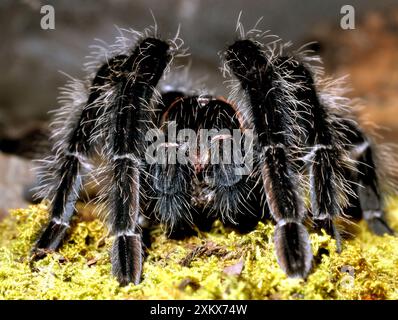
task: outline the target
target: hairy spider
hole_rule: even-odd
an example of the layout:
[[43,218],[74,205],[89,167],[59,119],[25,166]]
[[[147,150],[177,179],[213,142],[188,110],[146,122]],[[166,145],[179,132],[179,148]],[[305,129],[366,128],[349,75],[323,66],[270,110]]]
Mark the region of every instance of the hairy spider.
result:
[[[186,78],[170,80],[164,77],[174,58],[186,54],[178,35],[173,40],[162,41],[151,28],[142,33],[131,31],[129,37],[122,36],[109,48],[96,47],[94,61],[86,65],[90,75],[83,81],[72,79],[63,92],[62,106],[55,120],[53,154],[44,160],[40,175],[41,181],[39,194],[50,201],[50,218],[33,250],[37,257],[43,256],[43,252],[57,249],[66,235],[83,183],[89,176],[100,177],[105,183],[101,192],[111,232],[114,237],[111,258],[114,274],[122,285],[140,283],[143,260],[142,229],[139,224],[140,216],[165,225],[170,237],[178,237],[192,233],[194,228],[205,229],[216,219],[250,232],[261,219],[272,218],[275,222],[275,244],[277,260],[287,275],[293,277],[307,277],[312,265],[312,254],[308,231],[304,224],[310,220],[316,228],[323,228],[334,237],[340,250],[340,235],[335,223],[338,218],[365,218],[371,230],[378,234],[393,233],[385,220],[374,146],[345,107],[351,102],[341,96],[336,82],[323,79],[319,58],[302,49],[293,51],[278,38],[255,30],[246,33],[238,22],[238,39],[222,52],[224,75],[230,77],[231,96],[227,99],[187,89]],[[229,145],[232,154],[241,153],[243,161],[214,160],[213,153],[222,152]],[[177,140],[169,130],[173,123],[176,130],[190,136],[188,140]],[[148,151],[156,140],[155,151],[163,150],[163,160]],[[103,160],[96,170],[89,161],[98,155]],[[173,161],[171,154],[185,156],[186,161]],[[205,136],[206,130],[213,130],[213,135]],[[305,190],[310,191],[307,204]],[[200,152],[202,145],[211,147]]]

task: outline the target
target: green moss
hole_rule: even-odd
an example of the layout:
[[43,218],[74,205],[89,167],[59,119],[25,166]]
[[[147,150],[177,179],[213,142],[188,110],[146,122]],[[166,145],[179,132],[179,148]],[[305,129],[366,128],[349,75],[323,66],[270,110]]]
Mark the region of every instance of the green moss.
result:
[[[277,264],[274,252],[272,223],[261,224],[251,233],[244,235],[225,229],[217,221],[210,233],[202,233],[197,237],[192,237],[182,241],[168,240],[159,228],[152,232],[153,244],[144,265],[143,282],[137,286],[131,285],[121,288],[112,276],[108,252],[112,239],[106,234],[106,229],[99,220],[88,221],[75,221],[71,233],[62,249],[37,262],[29,261],[29,252],[40,228],[47,219],[47,208],[45,203],[25,209],[13,210],[8,218],[0,224],[0,299],[197,299],[398,299],[398,238],[390,236],[377,237],[371,234],[362,221],[359,225],[356,238],[344,242],[344,249],[340,255],[335,252],[335,243],[326,233],[310,235],[315,259],[313,271],[307,280],[287,278]],[[390,201],[389,216],[391,224],[398,230],[398,201]]]

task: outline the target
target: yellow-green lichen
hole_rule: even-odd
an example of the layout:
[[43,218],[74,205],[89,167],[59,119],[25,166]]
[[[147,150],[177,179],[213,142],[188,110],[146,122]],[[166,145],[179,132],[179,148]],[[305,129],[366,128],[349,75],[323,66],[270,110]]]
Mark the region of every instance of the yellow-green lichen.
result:
[[[167,239],[160,229],[154,230],[151,235],[153,242],[145,262],[142,283],[136,286],[119,287],[117,282],[111,275],[109,250],[112,239],[106,234],[106,229],[99,220],[87,221],[74,221],[71,233],[62,249],[37,262],[31,262],[29,258],[32,245],[41,227],[47,218],[47,207],[43,204],[13,211],[8,219],[0,223],[0,299],[278,299],[398,299],[398,238],[391,236],[376,237],[367,230],[365,223],[361,222],[355,238],[344,241],[342,254],[335,253],[335,242],[326,234],[311,234],[314,263],[313,271],[306,280],[287,278],[276,262],[273,241],[273,227],[271,223],[260,223],[254,231],[244,235],[225,229],[217,221],[210,233],[202,233],[198,236],[179,241]],[[398,230],[398,201],[391,201],[388,209],[390,223]]]

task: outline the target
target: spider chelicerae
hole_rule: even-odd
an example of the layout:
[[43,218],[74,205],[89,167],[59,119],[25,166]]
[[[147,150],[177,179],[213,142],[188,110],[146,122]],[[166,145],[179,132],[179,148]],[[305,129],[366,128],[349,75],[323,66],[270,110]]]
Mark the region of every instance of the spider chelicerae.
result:
[[[158,36],[155,28],[140,33],[132,30],[122,34],[112,46],[96,46],[90,63],[85,66],[89,73],[85,80],[71,79],[63,91],[60,108],[54,121],[52,154],[41,162],[39,195],[50,201],[50,219],[32,250],[38,258],[60,246],[70,226],[76,203],[85,181],[91,177],[102,181],[100,202],[106,204],[105,212],[114,240],[111,255],[113,273],[122,285],[140,283],[143,261],[142,221],[161,222],[170,237],[178,238],[194,233],[195,228],[207,230],[216,218],[243,231],[251,231],[261,219],[275,220],[275,249],[278,263],[288,276],[305,278],[310,272],[313,259],[307,225],[325,229],[337,242],[337,250],[341,250],[341,236],[335,222],[340,219],[366,219],[371,230],[377,234],[393,233],[385,219],[377,152],[374,144],[358,125],[349,109],[350,101],[340,96],[341,87],[334,80],[324,79],[319,58],[304,48],[294,50],[278,38],[254,29],[245,33],[239,22],[237,40],[222,51],[223,71],[231,90],[230,98],[226,99],[192,89],[183,74],[170,72],[172,61],[187,54],[179,37],[165,41]],[[91,159],[101,158],[99,165]]]

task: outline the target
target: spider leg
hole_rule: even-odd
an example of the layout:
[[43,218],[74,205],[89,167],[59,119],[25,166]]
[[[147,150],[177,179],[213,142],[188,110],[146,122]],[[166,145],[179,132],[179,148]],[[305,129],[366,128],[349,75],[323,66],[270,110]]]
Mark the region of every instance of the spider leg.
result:
[[374,151],[371,142],[353,121],[345,120],[344,125],[348,141],[349,139],[351,156],[356,162],[356,171],[350,173],[353,181],[351,187],[355,192],[355,197],[351,196],[349,199],[349,205],[345,213],[358,219],[363,218],[366,220],[371,231],[378,235],[389,234],[394,234],[394,232],[389,226],[385,218],[385,213],[383,209],[383,204],[379,184],[379,179],[376,170],[376,166],[374,158]]
[[75,205],[82,187],[83,177],[85,171],[84,164],[89,156],[93,146],[90,139],[96,131],[95,120],[104,112],[103,108],[98,102],[103,91],[103,86],[109,82],[112,74],[123,59],[123,56],[116,56],[100,67],[92,82],[88,99],[81,113],[77,123],[73,123],[70,136],[61,138],[66,140],[64,144],[65,149],[56,150],[56,168],[52,178],[57,184],[51,184],[46,192],[54,196],[46,197],[51,199],[50,216],[50,221],[43,230],[40,237],[34,247],[33,251],[39,257],[43,256],[44,251],[39,249],[55,250],[59,247],[69,227],[70,221],[75,211]]
[[156,86],[171,58],[168,44],[156,38],[146,38],[141,41],[124,63],[118,86],[118,94],[114,102],[110,122],[109,136],[106,145],[108,161],[108,171],[111,177],[109,187],[106,192],[109,208],[109,222],[111,231],[115,238],[112,249],[111,261],[113,273],[117,278],[121,285],[126,285],[131,282],[138,284],[141,278],[143,253],[141,233],[138,226],[138,221],[140,209],[140,197],[141,185],[144,179],[145,168],[142,163],[145,155],[145,135],[149,126],[150,114],[148,108]]
[[277,223],[275,230],[275,243],[277,258],[282,269],[291,277],[305,277],[311,270],[312,254],[308,232],[302,223],[304,216],[304,206],[299,197],[297,178],[289,153],[289,148],[292,144],[289,140],[289,129],[292,124],[292,117],[291,113],[293,108],[284,97],[284,92],[278,84],[281,79],[275,71],[273,66],[257,44],[249,40],[240,40],[229,46],[225,54],[226,62],[239,81],[248,98],[254,130],[258,137],[261,176],[270,212]]
[[158,116],[157,125],[161,130],[165,138],[163,142],[159,144],[159,149],[158,160],[161,160],[150,166],[150,172],[152,189],[153,207],[156,216],[165,226],[168,237],[178,239],[194,234],[193,226],[196,220],[200,214],[192,204],[192,200],[194,176],[194,169],[192,165],[189,161],[179,161],[176,153],[188,151],[189,143],[178,142],[176,134],[185,130],[190,130],[195,131],[196,119],[196,112],[193,98],[187,97],[181,93],[173,92],[169,92],[162,95],[163,108]]
[[[258,195],[258,188],[255,188],[256,183],[255,179],[250,176],[243,160],[244,155],[243,139],[248,137],[243,136],[243,131],[235,110],[230,104],[218,99],[211,99],[203,109],[205,113],[203,117],[203,129],[211,130],[215,130],[211,137],[210,146],[210,162],[204,171],[204,179],[211,189],[212,205],[212,210],[216,215],[220,215],[223,222],[231,225],[243,232],[253,229],[262,216],[262,212]],[[242,153],[238,157],[236,151],[240,151]],[[239,135],[235,137],[237,131]]]
[[192,189],[192,182],[193,170],[189,165],[179,164],[155,165],[151,172],[154,177],[154,181],[153,185],[155,202],[155,212],[160,221],[165,224],[168,237],[175,239],[180,239],[193,234],[194,217],[198,215],[195,208],[191,205]]
[[338,118],[334,117],[321,102],[318,97],[312,75],[308,69],[302,64],[284,57],[280,57],[278,63],[285,64],[285,68],[291,72],[291,76],[290,81],[300,83],[300,86],[296,89],[295,96],[297,100],[302,102],[299,106],[301,116],[299,121],[301,126],[305,129],[305,134],[304,143],[310,147],[310,151],[304,157],[310,177],[310,190],[311,210],[314,222],[317,226],[322,228],[335,238],[337,247],[337,252],[341,252],[341,237],[334,221],[337,216],[341,213],[348,200],[349,194],[349,184],[346,178],[346,171],[344,159],[345,153],[342,146],[344,139],[339,128]]

